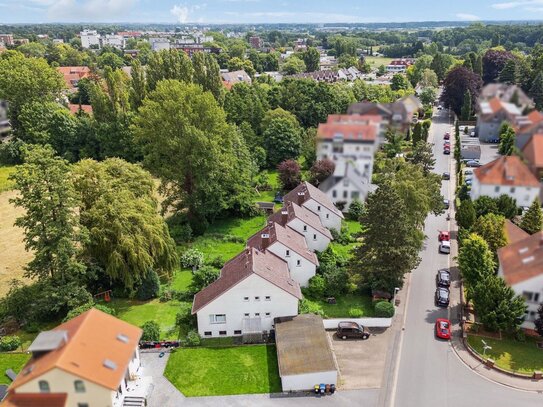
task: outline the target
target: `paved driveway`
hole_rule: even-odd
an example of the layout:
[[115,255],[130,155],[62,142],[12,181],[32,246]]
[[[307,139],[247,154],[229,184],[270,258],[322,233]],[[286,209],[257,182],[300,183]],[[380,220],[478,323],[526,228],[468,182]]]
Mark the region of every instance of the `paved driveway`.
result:
[[342,340],[337,337],[334,332],[328,332],[340,372],[339,389],[363,389],[380,388],[384,372],[387,353],[391,336],[391,329],[375,328],[369,328],[371,335],[368,340]]

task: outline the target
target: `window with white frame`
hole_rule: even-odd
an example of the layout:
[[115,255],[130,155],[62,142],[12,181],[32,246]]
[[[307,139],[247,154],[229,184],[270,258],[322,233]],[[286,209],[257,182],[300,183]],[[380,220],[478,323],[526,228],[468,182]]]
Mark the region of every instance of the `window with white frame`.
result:
[[327,213],[326,215],[326,219],[329,219],[329,214]]
[[83,393],[87,390],[85,390],[85,386],[84,382],[80,380],[76,380],[75,382],[74,380],[74,388],[76,393]]
[[313,240],[317,240],[317,235],[315,234],[313,234]]
[[226,323],[226,315],[224,314],[212,314],[208,317],[210,317],[210,324],[222,324]]
[[299,258],[296,263],[296,266],[300,267],[301,265],[301,261]]
[[540,297],[540,294],[536,292],[523,291],[522,296],[529,302],[538,302]]
[[244,313],[244,317],[250,317],[250,314],[248,313]]
[[255,296],[254,299],[256,301],[260,301],[260,297],[259,296]]
[[265,315],[266,317],[270,317],[271,315],[271,313],[270,312],[266,312]]
[[319,204],[317,207],[317,211],[321,211],[321,207]]
[[303,231],[306,232],[307,232],[307,225],[304,225],[303,227]]
[[286,257],[290,257],[290,250],[287,249],[286,252]]
[[254,313],[255,317],[259,317],[260,315],[260,313],[255,313],[255,315]]
[[49,393],[50,391],[50,387],[48,382],[44,380],[40,380],[38,383],[40,391],[40,392],[45,393]]
[[243,301],[248,302],[249,301],[249,297],[247,296],[243,298]]
[[271,296],[266,296],[265,299],[267,301],[271,301]]

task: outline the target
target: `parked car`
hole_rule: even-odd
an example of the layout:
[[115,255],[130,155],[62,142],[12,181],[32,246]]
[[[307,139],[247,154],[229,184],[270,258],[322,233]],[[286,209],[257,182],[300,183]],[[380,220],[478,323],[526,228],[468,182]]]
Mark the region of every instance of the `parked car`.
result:
[[349,338],[353,338],[368,339],[370,335],[363,326],[355,322],[345,321],[341,321],[343,322],[339,322],[338,327],[336,333],[339,338],[345,340]]
[[450,205],[450,201],[448,199],[444,199],[443,202],[443,203],[445,207],[445,209],[449,209]]
[[442,105],[438,105],[437,110],[442,110],[443,108],[443,106]]
[[466,163],[467,166],[470,167],[480,167],[482,165],[479,160],[468,160]]
[[442,318],[438,318],[435,323],[436,335],[439,338],[449,340],[451,337],[451,333],[450,329],[451,327],[451,323],[449,320]]
[[448,132],[444,134],[444,140],[448,140],[450,139],[450,135]]
[[444,146],[449,146],[450,148],[450,140],[444,140]]
[[450,240],[450,236],[449,231],[440,231],[438,235],[438,239],[440,242],[443,241],[448,241]]
[[438,306],[448,307],[449,303],[449,295],[450,293],[448,289],[444,287],[438,287],[435,292],[435,304]]
[[445,180],[450,180],[450,173],[448,172],[444,172],[442,175],[442,179]]
[[493,138],[488,140],[489,143],[494,143],[496,144],[500,142],[500,140],[498,136],[497,138]]
[[439,269],[438,272],[436,276],[436,283],[438,287],[449,287],[450,285],[450,274],[448,270],[444,269]]
[[473,175],[473,170],[471,169],[465,169],[464,171],[464,175]]
[[443,153],[446,155],[450,155],[450,148],[444,148]]
[[440,243],[439,248],[439,252],[445,254],[450,254],[450,240],[442,240]]
[[466,185],[471,186],[472,184],[472,179],[470,178],[466,178],[464,182],[465,184]]

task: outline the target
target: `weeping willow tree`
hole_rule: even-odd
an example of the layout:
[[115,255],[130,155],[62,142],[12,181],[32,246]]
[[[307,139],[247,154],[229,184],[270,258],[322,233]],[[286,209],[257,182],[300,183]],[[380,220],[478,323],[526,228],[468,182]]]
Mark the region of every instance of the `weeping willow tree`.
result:
[[119,159],[108,159],[102,162],[84,160],[75,165],[73,171],[75,188],[81,201],[80,212],[80,222],[87,230],[88,238],[85,244],[85,254],[90,262],[101,267],[112,280],[121,281],[125,286],[130,288],[139,283],[152,271],[169,277],[179,262],[175,248],[175,244],[162,217],[158,213],[153,180],[149,174],[138,166]]

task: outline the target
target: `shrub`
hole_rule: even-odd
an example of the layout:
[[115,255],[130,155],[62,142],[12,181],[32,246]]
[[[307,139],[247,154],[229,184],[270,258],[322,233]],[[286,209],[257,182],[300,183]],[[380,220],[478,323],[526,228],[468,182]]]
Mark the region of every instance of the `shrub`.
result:
[[359,318],[363,316],[363,310],[358,308],[351,308],[348,313],[349,313],[349,316],[353,318]]
[[115,310],[105,305],[100,304],[96,304],[93,302],[89,302],[84,304],[69,311],[65,318],[64,317],[63,322],[65,322],[76,317],[92,308],[95,308],[107,314],[111,315],[115,315]]
[[154,321],[147,321],[140,327],[143,329],[143,333],[141,339],[143,341],[158,341],[160,338],[160,327],[158,323]]
[[358,199],[354,199],[349,207],[348,218],[352,220],[358,221],[360,218],[364,209],[364,206],[362,202]]
[[299,313],[302,314],[308,314],[310,313],[318,315],[322,317],[324,317],[324,312],[319,304],[305,298],[300,301],[299,308]]
[[221,256],[217,256],[211,260],[206,262],[206,264],[215,268],[220,269],[223,267],[225,262],[224,261]]
[[213,282],[218,278],[220,274],[220,270],[219,270],[207,265],[205,265],[193,273],[193,277],[190,288],[193,292],[197,292],[201,290]]
[[145,301],[158,297],[160,292],[160,283],[159,278],[157,274],[154,270],[150,270],[145,277],[138,288],[136,292],[136,297],[138,300]]
[[179,291],[172,289],[166,289],[161,293],[160,298],[160,302],[167,302],[172,300],[173,299],[178,297],[180,293]]
[[21,339],[17,336],[5,336],[1,338],[0,339],[0,351],[4,351],[4,352],[17,350],[16,349],[20,346],[21,346]]
[[337,264],[327,263],[320,265],[320,269],[322,273],[322,277],[325,283],[325,287],[324,294],[327,296],[338,296],[345,293],[347,286],[348,278],[346,269],[342,267],[337,266]]
[[295,160],[289,159],[284,161],[283,161],[277,166],[278,174],[279,181],[282,187],[282,189],[288,191],[293,189],[300,183],[302,179],[301,174],[301,169],[298,163]]
[[526,336],[525,332],[521,329],[518,329],[515,333],[515,340],[519,342],[525,342],[526,340]]
[[324,278],[320,275],[315,275],[309,280],[309,284],[306,290],[311,297],[314,298],[322,298],[324,294],[326,287],[326,282]]
[[190,268],[194,270],[202,266],[204,262],[204,257],[203,253],[196,249],[189,249],[183,253],[180,260],[182,268]]
[[167,223],[169,228],[170,235],[178,245],[179,244],[190,241],[193,235],[192,229],[185,215],[183,214],[176,214],[167,219]]
[[192,304],[190,303],[181,304],[180,311],[176,316],[176,324],[177,326],[186,328],[187,330],[192,329],[196,327],[196,315],[192,315]]
[[375,304],[375,309],[376,317],[383,318],[390,318],[394,316],[394,312],[395,312],[393,304],[387,301],[381,301]]
[[198,346],[201,345],[201,338],[198,333],[194,330],[190,330],[186,336],[185,341],[185,346],[190,347]]

